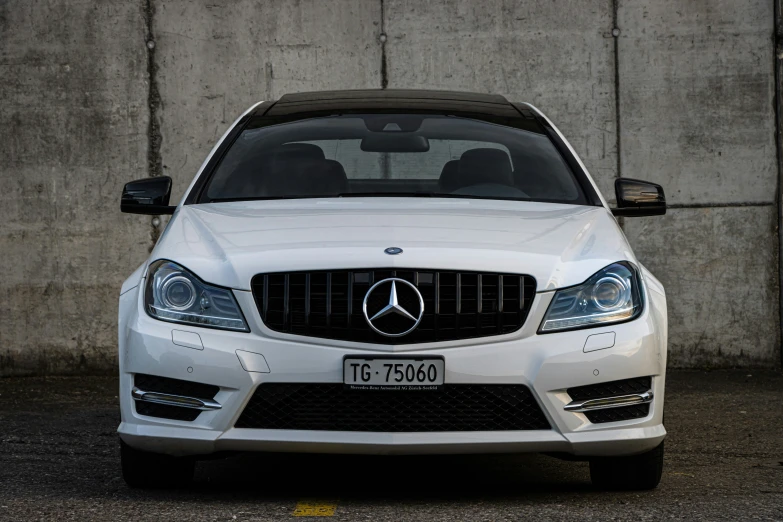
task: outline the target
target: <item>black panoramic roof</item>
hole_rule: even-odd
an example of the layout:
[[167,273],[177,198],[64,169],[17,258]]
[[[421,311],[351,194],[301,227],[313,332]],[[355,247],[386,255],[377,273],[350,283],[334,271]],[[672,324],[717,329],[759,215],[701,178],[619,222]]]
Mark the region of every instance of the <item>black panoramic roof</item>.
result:
[[393,89],[368,89],[360,90],[326,91],[290,94],[286,94],[268,108],[264,115],[268,117],[286,117],[300,114],[365,110],[398,111],[404,110],[467,113],[478,113],[496,117],[519,118],[521,113],[503,96],[497,95],[451,91]]

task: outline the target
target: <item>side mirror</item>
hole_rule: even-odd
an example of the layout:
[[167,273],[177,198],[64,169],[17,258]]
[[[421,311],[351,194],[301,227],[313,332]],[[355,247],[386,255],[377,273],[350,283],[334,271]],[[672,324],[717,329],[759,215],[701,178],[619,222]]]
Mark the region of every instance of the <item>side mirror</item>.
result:
[[612,209],[612,213],[616,216],[632,217],[662,215],[666,214],[666,202],[663,188],[657,184],[629,178],[619,178],[614,181],[617,204],[617,208]]
[[124,187],[121,200],[121,211],[125,213],[152,215],[173,214],[177,206],[169,206],[169,202],[171,193],[172,181],[170,177],[166,176],[160,176],[138,180],[127,183]]

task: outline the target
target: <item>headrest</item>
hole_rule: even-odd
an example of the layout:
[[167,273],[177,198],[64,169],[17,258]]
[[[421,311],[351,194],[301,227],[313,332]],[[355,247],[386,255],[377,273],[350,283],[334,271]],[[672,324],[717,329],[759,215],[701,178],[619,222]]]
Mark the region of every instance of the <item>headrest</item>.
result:
[[451,160],[444,164],[443,168],[439,177],[439,190],[442,192],[449,193],[460,188],[459,169],[459,160]]
[[459,175],[461,187],[479,184],[500,184],[513,186],[514,182],[512,168],[508,154],[503,150],[492,148],[478,148],[469,150],[463,153],[459,161]]
[[[343,193],[347,180],[343,169],[328,164],[322,149],[316,145],[308,143],[289,143],[274,148],[261,150],[242,163],[225,181],[223,190],[236,198],[246,193],[258,196],[279,196],[296,194],[297,186],[313,186],[313,190],[326,190]],[[331,184],[335,189],[314,185],[316,179],[322,173],[327,173],[324,178],[317,181]]]
[[262,187],[263,192],[266,196],[277,197],[296,195],[305,196],[330,196],[339,194],[347,191],[347,179],[345,171],[342,165],[334,160],[304,158],[296,161],[286,162],[284,169],[266,177]]
[[326,158],[323,151],[318,145],[307,143],[290,143],[279,146],[275,150],[275,160],[278,161],[301,160],[322,160]]

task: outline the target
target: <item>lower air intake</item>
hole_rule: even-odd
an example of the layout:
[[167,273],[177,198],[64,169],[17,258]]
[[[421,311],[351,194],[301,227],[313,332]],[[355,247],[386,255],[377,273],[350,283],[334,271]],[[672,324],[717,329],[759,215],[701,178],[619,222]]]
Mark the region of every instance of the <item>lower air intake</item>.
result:
[[643,393],[651,389],[651,377],[641,377],[629,379],[612,381],[583,386],[568,388],[567,393],[574,400],[585,400],[627,395],[638,393]]
[[347,390],[342,383],[295,384],[291,383],[265,383],[257,388],[236,424],[236,428],[379,432],[445,432],[540,430],[550,429],[550,425],[529,389],[522,385],[491,385],[457,384],[445,385],[438,391],[416,392]]
[[635,405],[585,412],[585,414],[589,421],[593,423],[603,423],[630,420],[646,417],[649,414],[650,404]]
[[167,405],[145,402],[135,401],[136,410],[138,414],[152,417],[183,421],[194,421],[200,415],[201,411],[193,409]]
[[[164,377],[142,374],[135,374],[134,379],[134,386],[146,392],[154,392],[187,397],[193,397],[201,399],[213,399],[220,389],[218,386]],[[176,406],[138,401],[134,401],[137,413],[146,416],[184,421],[193,421],[201,414],[200,410]]]
[[[581,401],[638,394],[651,390],[652,381],[650,376],[601,383],[571,388],[566,391],[574,401]],[[584,412],[588,420],[593,423],[602,423],[623,421],[643,418],[649,415],[650,404],[636,404],[632,405]]]

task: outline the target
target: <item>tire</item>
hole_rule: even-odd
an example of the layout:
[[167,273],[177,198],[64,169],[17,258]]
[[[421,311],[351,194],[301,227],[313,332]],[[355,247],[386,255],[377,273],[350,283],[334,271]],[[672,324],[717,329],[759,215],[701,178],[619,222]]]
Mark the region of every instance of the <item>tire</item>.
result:
[[590,469],[591,481],[595,487],[608,490],[650,490],[658,486],[662,475],[664,450],[663,441],[658,447],[643,454],[623,457],[603,457],[590,459]]
[[120,440],[121,463],[123,478],[127,485],[132,488],[169,488],[184,487],[192,483],[195,467],[195,459],[186,457],[177,457],[147,452],[135,449]]

